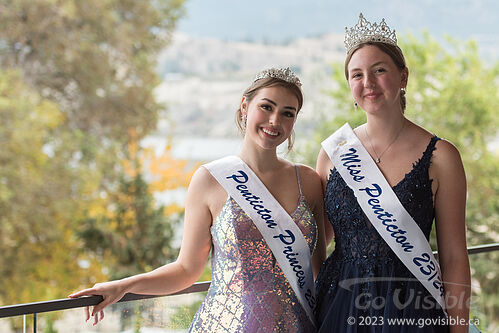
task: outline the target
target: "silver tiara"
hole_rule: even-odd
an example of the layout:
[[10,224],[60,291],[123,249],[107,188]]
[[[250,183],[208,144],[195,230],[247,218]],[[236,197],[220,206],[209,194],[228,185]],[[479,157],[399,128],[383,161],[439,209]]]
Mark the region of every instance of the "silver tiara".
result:
[[274,68],[266,69],[258,73],[255,77],[253,82],[254,82],[261,79],[272,77],[270,78],[276,78],[294,84],[299,87],[302,85],[299,78],[291,71],[289,67],[285,68]]
[[344,41],[347,53],[354,47],[362,43],[369,42],[379,42],[391,44],[397,46],[397,38],[394,30],[391,30],[383,18],[380,23],[369,23],[360,12],[358,23],[353,27],[349,29],[346,27],[345,39]]

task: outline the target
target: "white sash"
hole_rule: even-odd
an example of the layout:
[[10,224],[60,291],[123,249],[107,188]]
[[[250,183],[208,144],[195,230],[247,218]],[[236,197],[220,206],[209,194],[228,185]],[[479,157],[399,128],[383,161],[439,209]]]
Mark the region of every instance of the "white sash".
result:
[[311,322],[315,325],[313,310],[315,306],[315,295],[310,250],[302,233],[291,217],[271,194],[252,170],[238,156],[229,156],[203,165],[209,171],[228,193],[248,215],[261,233],[271,250],[294,291],[299,301],[305,310]]
[[347,123],[322,142],[322,146],[345,182],[353,190],[357,200],[364,213],[380,235],[409,270],[425,287],[445,311],[445,305],[443,296],[444,292],[439,265],[433,256],[431,248],[422,231],[401,203],[381,172]]

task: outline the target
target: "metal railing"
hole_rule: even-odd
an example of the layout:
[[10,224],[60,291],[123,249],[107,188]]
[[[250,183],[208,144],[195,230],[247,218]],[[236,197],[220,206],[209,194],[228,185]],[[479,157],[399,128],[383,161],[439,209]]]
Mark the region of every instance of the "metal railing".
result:
[[[76,298],[69,298],[46,301],[21,304],[0,307],[0,318],[47,312],[64,310],[96,305],[103,300],[102,296],[97,295],[95,296],[88,296]],[[128,293],[119,300],[118,303],[160,297],[186,294],[207,291],[211,281],[206,281],[204,282],[198,282],[189,287],[178,292],[166,295],[149,295]]]
[[[38,302],[4,306],[0,307],[0,318],[10,317],[33,314],[33,332],[36,333],[37,313],[49,312],[96,305],[102,301],[102,296],[90,296],[72,299],[70,298]],[[117,302],[126,302],[168,296],[188,294],[207,291],[210,285],[210,281],[206,281],[204,282],[198,282],[185,289],[175,293],[167,295],[147,295],[128,293],[120,300]],[[493,243],[491,244],[487,244],[468,247],[467,251],[469,255],[480,253],[491,252],[499,250],[499,243]],[[433,254],[437,254],[436,250]]]

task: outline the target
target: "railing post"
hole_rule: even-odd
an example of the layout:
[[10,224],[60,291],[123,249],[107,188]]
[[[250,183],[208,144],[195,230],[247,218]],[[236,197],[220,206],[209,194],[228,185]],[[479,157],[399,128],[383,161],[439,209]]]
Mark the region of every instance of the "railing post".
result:
[[33,316],[33,333],[36,333],[37,329],[37,313],[34,313]]
[[23,315],[23,333],[26,333],[26,315]]

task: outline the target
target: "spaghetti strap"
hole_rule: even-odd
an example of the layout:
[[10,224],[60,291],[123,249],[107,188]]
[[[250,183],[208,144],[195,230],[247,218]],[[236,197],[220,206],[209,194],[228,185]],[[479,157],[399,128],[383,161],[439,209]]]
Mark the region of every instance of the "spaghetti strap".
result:
[[436,143],[441,139],[435,135],[431,138],[431,139],[428,145],[421,158],[422,162],[423,165],[427,168],[428,168],[432,158],[433,152],[436,148]]
[[299,170],[298,164],[297,166],[295,163],[295,166],[297,178],[299,189],[300,197],[303,196],[302,190],[301,181]]

